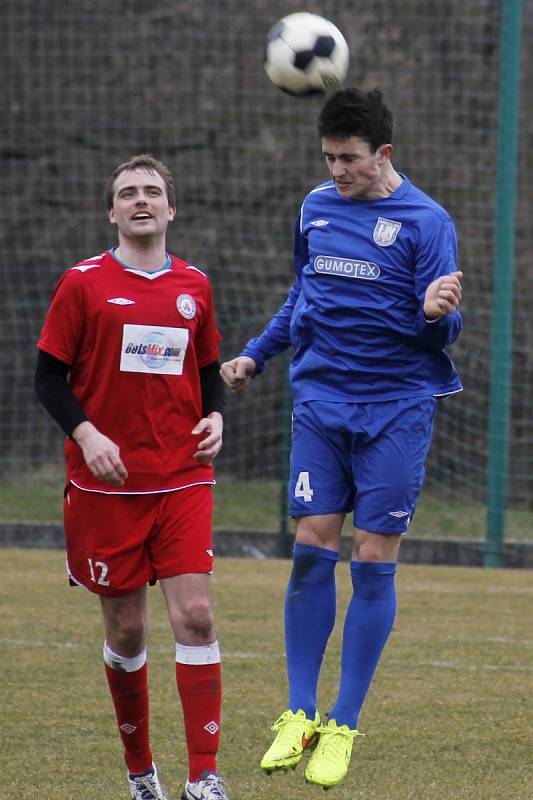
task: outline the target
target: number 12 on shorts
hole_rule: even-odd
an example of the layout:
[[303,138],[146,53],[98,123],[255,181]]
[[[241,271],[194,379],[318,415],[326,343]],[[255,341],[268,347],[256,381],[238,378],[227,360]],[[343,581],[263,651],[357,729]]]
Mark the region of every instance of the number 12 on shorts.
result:
[[303,471],[299,473],[296,483],[294,493],[295,498],[303,498],[305,502],[311,502],[314,492],[310,485],[309,471]]
[[93,564],[93,559],[88,558],[88,562],[91,579],[94,582],[104,586],[109,586],[110,582],[107,578],[108,570],[108,566],[105,562],[99,561],[95,561]]

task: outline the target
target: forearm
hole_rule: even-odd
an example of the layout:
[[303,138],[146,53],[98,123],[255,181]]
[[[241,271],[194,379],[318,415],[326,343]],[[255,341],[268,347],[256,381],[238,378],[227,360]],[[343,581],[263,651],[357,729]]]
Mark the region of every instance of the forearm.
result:
[[63,430],[67,436],[71,437],[74,430],[82,423],[87,421],[87,417],[74,394],[68,382],[69,365],[43,351],[39,350],[35,374],[35,389],[37,397],[47,412]]
[[417,334],[424,345],[432,349],[441,350],[454,342],[457,338],[463,327],[463,322],[461,313],[457,310],[451,314],[445,315],[433,320],[428,320],[425,315],[422,307],[417,317],[416,330]]
[[220,365],[217,361],[200,369],[200,378],[202,402],[202,415],[207,418],[211,413],[217,412],[221,415],[223,414],[225,401],[225,390],[223,381],[220,375]]
[[296,302],[300,294],[300,284],[298,280],[292,287],[284,304],[267,325],[259,337],[252,339],[248,342],[240,355],[252,358],[256,365],[255,375],[261,373],[265,368],[265,362],[272,357],[282,352],[290,346],[290,324]]

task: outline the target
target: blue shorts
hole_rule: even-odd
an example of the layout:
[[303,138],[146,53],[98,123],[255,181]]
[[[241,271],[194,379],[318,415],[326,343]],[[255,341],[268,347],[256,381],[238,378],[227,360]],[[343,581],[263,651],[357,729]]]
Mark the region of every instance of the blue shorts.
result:
[[413,515],[425,473],[424,464],[430,445],[437,402],[433,397],[378,402],[346,403],[315,401],[299,404],[294,408],[289,489],[289,510],[293,517],[353,512],[353,526],[366,531],[387,534],[404,534]]

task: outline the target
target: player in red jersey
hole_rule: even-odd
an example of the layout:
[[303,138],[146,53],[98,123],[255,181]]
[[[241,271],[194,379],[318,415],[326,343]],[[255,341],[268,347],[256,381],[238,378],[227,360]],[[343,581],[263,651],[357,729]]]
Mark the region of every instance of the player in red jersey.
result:
[[117,167],[108,182],[107,197],[109,220],[118,230],[118,246],[71,268],[60,277],[38,343],[36,390],[41,403],[67,434],[65,449],[67,476],[64,511],[68,570],[72,583],[79,584],[100,596],[105,631],[104,664],[124,749],[132,800],[165,800],[150,748],[147,667],[147,584],[160,580],[176,645],[176,681],[182,705],[190,768],[182,800],[228,800],[227,789],[217,771],[221,698],[220,657],[209,584],[213,561],[211,529],[213,462],[222,445],[223,385],[218,372],[219,343],[209,282],[204,272],[166,252],[166,231],[177,210],[172,176],[167,167],[149,155],[140,155]]

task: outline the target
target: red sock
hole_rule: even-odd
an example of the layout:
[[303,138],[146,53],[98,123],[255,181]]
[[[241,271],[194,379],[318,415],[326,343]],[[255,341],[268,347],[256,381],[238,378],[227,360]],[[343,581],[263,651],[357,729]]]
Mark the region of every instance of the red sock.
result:
[[199,664],[184,664],[176,662],[176,679],[183,710],[185,730],[189,761],[189,780],[196,781],[203,771],[216,772],[216,757],[219,745],[219,734],[221,711],[221,663]]
[[127,672],[113,669],[104,663],[106,674],[115,709],[120,735],[125,749],[124,758],[130,773],[144,773],[152,767],[152,755],[149,743],[149,713],[148,696],[147,665],[145,664],[139,669],[131,672]]

